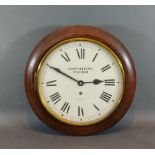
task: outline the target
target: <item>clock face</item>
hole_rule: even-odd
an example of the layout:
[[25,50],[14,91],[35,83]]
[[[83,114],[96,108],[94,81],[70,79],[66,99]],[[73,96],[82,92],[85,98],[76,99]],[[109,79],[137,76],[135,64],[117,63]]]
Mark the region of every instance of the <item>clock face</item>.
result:
[[59,120],[66,123],[74,125],[88,125],[96,123],[104,119],[112,113],[118,106],[124,91],[124,74],[122,66],[120,61],[113,51],[106,46],[93,40],[87,39],[82,39],[78,38],[76,39],[66,40],[51,48],[44,57],[39,65],[37,74],[38,80],[38,93],[41,101],[46,110],[53,116]]

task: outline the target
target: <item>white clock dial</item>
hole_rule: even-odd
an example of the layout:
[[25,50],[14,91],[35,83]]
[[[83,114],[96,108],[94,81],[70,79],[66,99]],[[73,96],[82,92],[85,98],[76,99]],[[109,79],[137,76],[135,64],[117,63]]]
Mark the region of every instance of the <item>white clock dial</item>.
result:
[[84,39],[83,40],[77,39],[64,42],[49,50],[47,54],[43,59],[38,69],[38,90],[42,103],[48,112],[58,119],[62,121],[70,124],[79,125],[86,125],[95,123],[105,118],[113,112],[119,104],[124,90],[124,86],[123,69],[121,64],[119,60],[115,54],[106,46],[96,42],[92,40]]

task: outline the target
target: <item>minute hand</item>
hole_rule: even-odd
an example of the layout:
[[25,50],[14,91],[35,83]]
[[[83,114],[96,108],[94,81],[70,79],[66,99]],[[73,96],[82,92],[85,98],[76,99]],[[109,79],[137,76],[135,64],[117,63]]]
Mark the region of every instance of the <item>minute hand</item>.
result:
[[62,74],[67,77],[77,82],[79,81],[74,78],[61,71],[59,68],[53,67],[47,64],[47,66],[48,66],[52,69],[56,71],[61,74]]

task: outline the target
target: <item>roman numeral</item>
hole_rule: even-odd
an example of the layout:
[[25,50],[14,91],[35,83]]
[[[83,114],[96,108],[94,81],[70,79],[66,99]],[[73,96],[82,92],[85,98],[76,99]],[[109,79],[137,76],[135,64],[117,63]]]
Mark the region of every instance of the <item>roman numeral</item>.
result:
[[84,111],[82,107],[78,106],[78,114],[79,118],[80,116],[84,116]]
[[64,56],[62,53],[61,56],[65,61],[69,62],[70,60],[70,59],[67,53],[65,51]]
[[52,101],[53,103],[54,101],[54,105],[55,104],[61,100],[61,97],[59,93],[57,92],[53,94],[50,96],[50,97]]
[[70,104],[66,102],[65,102],[61,109],[61,111],[68,113],[70,109]]
[[101,69],[102,73],[103,72],[111,68],[111,66],[109,64],[107,65],[102,68]]
[[93,103],[94,108],[98,111],[100,111],[98,107],[94,104]]
[[82,49],[76,49],[77,53],[79,59],[85,59],[85,49],[81,48]]
[[102,95],[99,97],[106,102],[109,102],[110,98],[111,100],[112,95],[107,93],[103,91]]
[[58,86],[56,84],[56,80],[52,80],[54,81],[50,81],[46,82],[46,86]]
[[105,86],[115,86],[115,79],[108,79],[103,82],[105,82]]
[[92,61],[93,63],[98,55],[98,53],[96,53]]

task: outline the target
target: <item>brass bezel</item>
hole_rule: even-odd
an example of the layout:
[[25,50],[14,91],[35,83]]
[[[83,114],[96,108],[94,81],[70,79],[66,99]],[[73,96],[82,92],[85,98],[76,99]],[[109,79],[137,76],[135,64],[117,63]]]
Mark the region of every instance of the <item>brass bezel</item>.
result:
[[[37,85],[37,92],[41,102],[43,106],[50,115],[51,115],[59,121],[66,123],[70,125],[81,126],[85,126],[92,125],[98,123],[102,121],[112,114],[117,108],[121,101],[122,97],[124,93],[125,85],[125,72],[122,64],[120,60],[113,50],[106,45],[96,40],[88,38],[80,37],[81,38],[77,37],[79,38],[74,38],[68,39],[61,41],[50,48],[43,57],[38,66],[37,71],[34,78],[35,78]],[[123,88],[122,93],[116,107],[105,115],[97,119],[87,122],[75,122],[65,119],[59,115],[57,114],[53,111],[51,109],[47,103],[48,102],[44,99],[42,90],[41,88],[40,90],[41,86],[40,82],[38,82],[40,78],[39,73],[41,69],[41,67],[44,62],[44,61],[51,52],[55,49],[64,44],[69,42],[73,42],[74,41],[86,41],[95,43],[99,45],[104,48],[112,54],[118,63],[118,64],[120,67],[122,73],[123,81]]]

